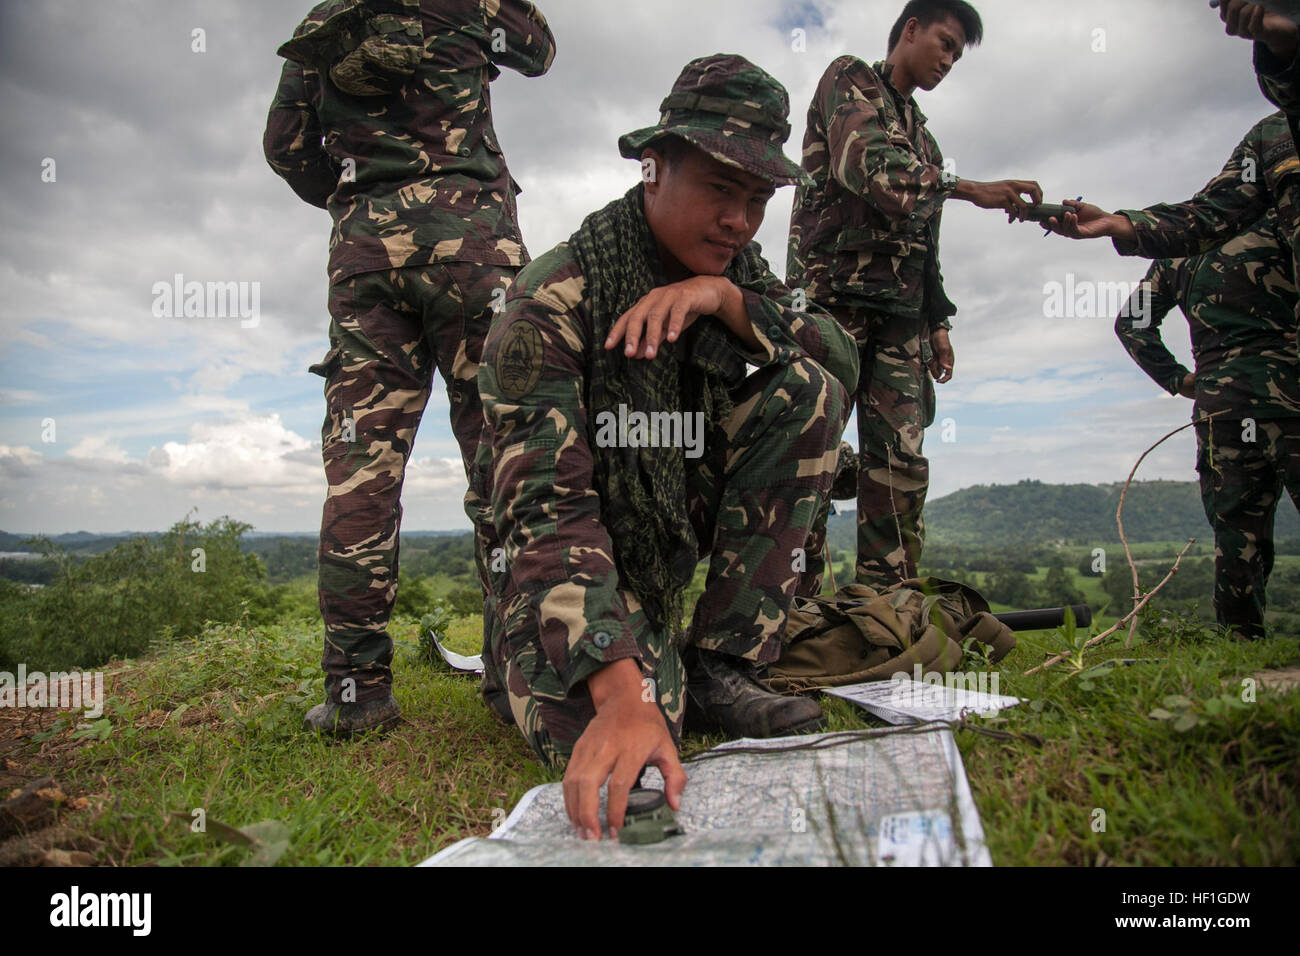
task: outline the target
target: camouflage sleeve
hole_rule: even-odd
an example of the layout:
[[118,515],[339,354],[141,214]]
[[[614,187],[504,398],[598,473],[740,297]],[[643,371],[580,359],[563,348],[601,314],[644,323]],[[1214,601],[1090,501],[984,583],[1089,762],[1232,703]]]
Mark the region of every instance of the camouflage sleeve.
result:
[[950,318],[956,314],[957,308],[946,295],[939,260],[939,229],[942,215],[941,210],[932,218],[930,246],[925,264],[923,312],[926,317],[928,330],[932,333],[939,329],[952,329]]
[[534,4],[525,0],[482,0],[489,54],[494,63],[530,77],[540,76],[548,71],[553,61],[556,50],[554,37],[544,16]]
[[328,199],[337,187],[338,176],[323,146],[323,135],[317,114],[307,98],[303,66],[291,60],[286,60],[275,96],[269,111],[263,141],[264,155],[271,168],[284,179],[301,199],[314,206],[326,208]]
[[1119,254],[1153,259],[1195,255],[1215,249],[1251,225],[1265,214],[1274,201],[1262,173],[1265,168],[1256,126],[1238,146],[1222,171],[1192,198],[1182,203],[1153,205],[1142,210],[1120,210],[1132,223],[1137,234],[1135,241],[1116,239],[1112,243]]
[[522,273],[501,314],[493,321],[478,374],[487,430],[492,441],[492,513],[509,572],[499,595],[508,638],[526,632],[539,634],[545,658],[526,667],[530,674],[552,669],[565,694],[605,664],[621,658],[640,658],[635,628],[647,626],[643,611],[620,588],[611,539],[602,523],[599,497],[593,489],[593,457],[583,396],[590,323],[582,318],[578,300],[564,301],[582,281],[571,259],[553,271],[557,249],[533,263],[533,274],[549,270],[553,281],[529,288],[528,271]]
[[826,89],[819,90],[821,110],[826,130],[830,173],[845,188],[869,202],[900,231],[918,231],[939,209],[956,186],[957,178],[946,181],[940,166],[926,163],[901,129],[891,129],[882,120],[882,111],[874,104],[889,94],[872,83],[868,89],[860,89],[842,68]]
[[775,363],[788,364],[797,355],[805,355],[813,359],[835,377],[852,394],[856,387],[859,375],[859,353],[855,341],[834,318],[800,293],[799,297],[768,269],[761,278],[742,287],[742,293],[761,351],[751,354],[736,341],[736,350],[746,362],[762,367]]
[[1292,117],[1300,115],[1300,51],[1288,62],[1274,55],[1263,42],[1255,41],[1254,46],[1254,65],[1261,90],[1268,100]]
[[1161,321],[1175,306],[1175,266],[1172,260],[1164,259],[1153,263],[1139,288],[1115,320],[1115,332],[1124,348],[1143,371],[1154,381],[1171,394],[1177,394],[1184,377],[1190,371],[1176,360],[1163,342],[1161,335]]

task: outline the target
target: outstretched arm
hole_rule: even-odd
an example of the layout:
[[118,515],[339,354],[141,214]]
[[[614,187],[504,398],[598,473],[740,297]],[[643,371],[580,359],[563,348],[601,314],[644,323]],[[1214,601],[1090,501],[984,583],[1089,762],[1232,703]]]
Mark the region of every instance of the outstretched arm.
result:
[[1070,210],[1061,222],[1054,218],[1046,224],[1051,230],[1074,239],[1110,237],[1120,255],[1136,255],[1152,259],[1194,255],[1217,248],[1259,219],[1275,201],[1264,172],[1263,134],[1271,121],[1284,127],[1280,118],[1261,121],[1245,136],[1219,174],[1192,198],[1184,202],[1158,204],[1142,209],[1108,213],[1093,204],[1065,201]]

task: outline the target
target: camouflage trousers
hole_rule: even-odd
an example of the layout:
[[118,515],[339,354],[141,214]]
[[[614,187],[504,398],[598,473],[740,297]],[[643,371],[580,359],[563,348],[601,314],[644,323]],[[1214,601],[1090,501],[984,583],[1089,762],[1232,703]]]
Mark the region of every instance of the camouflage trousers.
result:
[[[700,548],[700,558],[709,560],[705,586],[685,635],[686,644],[764,663],[779,657],[780,641],[808,552],[810,530],[827,504],[840,438],[850,412],[846,390],[815,361],[798,357],[787,366],[773,365],[754,372],[733,394],[735,409],[725,419],[708,425],[704,456],[687,462],[687,508]],[[485,640],[483,696],[502,718],[517,725],[538,755],[547,763],[564,762],[596,712],[584,683],[567,695],[539,675],[556,673],[565,662],[549,661],[536,615],[497,608]],[[626,591],[630,628],[636,636],[643,674],[676,740],[680,740],[685,703],[686,672],[681,656],[666,632],[652,629],[635,595]]]
[[935,418],[935,389],[927,370],[929,341],[923,321],[875,316],[869,321],[852,309],[830,310],[845,329],[869,329],[867,342],[860,345],[861,371],[855,401],[859,439],[856,582],[878,588],[916,577],[924,540],[922,512],[928,490],[929,464],[922,452],[924,431]]
[[[477,370],[498,291],[513,282],[514,268],[459,262],[444,263],[359,274],[330,287],[330,351],[311,371],[324,376],[327,412],[322,429],[322,453],[328,486],[319,540],[319,603],[325,628],[323,661],[327,695],[334,701],[363,703],[389,694],[393,645],[387,627],[398,585],[401,492],[415,434],[430,395],[435,366],[446,384],[452,425],[467,475],[471,473],[482,425],[482,408],[477,387]],[[483,510],[471,489],[465,496],[465,509],[472,521],[480,520]],[[485,594],[488,584],[482,554],[475,557]]]
[[1276,509],[1284,487],[1295,505],[1300,509],[1300,418],[1255,421],[1253,436],[1241,419],[1224,415],[1196,426],[1198,445],[1197,467],[1204,510],[1215,532],[1215,570],[1214,603],[1218,624],[1248,637],[1263,637],[1266,602],[1266,586],[1274,561],[1273,527]]

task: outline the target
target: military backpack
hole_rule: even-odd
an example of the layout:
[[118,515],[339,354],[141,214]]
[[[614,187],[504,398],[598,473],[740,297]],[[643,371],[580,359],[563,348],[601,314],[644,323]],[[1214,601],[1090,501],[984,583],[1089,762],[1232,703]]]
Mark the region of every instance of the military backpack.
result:
[[1013,649],[1017,641],[1009,628],[990,613],[988,604],[978,592],[968,586],[935,578],[909,579],[884,590],[876,590],[861,584],[846,585],[830,597],[796,598],[782,640],[781,658],[767,667],[764,682],[772,691],[792,694],[817,688],[889,679],[899,670],[912,676],[918,664],[923,672],[945,673],[959,667],[965,655],[964,646],[969,639],[986,646],[988,659],[994,663]]

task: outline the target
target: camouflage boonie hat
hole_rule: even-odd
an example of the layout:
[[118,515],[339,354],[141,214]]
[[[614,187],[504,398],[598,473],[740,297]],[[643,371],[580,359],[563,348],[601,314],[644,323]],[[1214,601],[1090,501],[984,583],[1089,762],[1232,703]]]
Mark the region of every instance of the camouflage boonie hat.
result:
[[626,134],[617,141],[622,157],[639,160],[643,149],[661,137],[672,135],[680,137],[720,161],[780,185],[811,184],[810,178],[782,152],[790,133],[788,93],[775,78],[739,55],[716,54],[691,61],[682,71],[669,94],[661,104],[660,124]]

